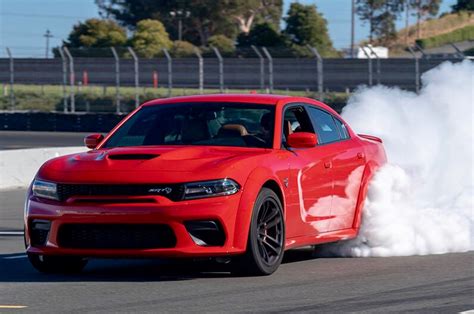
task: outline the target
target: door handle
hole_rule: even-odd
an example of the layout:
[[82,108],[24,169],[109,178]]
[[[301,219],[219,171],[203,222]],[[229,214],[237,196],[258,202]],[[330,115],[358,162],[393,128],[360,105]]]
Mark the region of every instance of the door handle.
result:
[[332,167],[332,163],[330,162],[325,162],[324,165],[325,169],[326,167],[327,169]]
[[357,155],[357,156],[359,159],[363,159],[365,157],[364,154],[359,152]]

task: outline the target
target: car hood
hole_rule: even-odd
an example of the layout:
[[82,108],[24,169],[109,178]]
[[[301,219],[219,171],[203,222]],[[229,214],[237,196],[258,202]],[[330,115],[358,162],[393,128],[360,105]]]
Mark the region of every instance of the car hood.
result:
[[53,159],[44,164],[39,171],[37,176],[42,179],[66,183],[70,182],[77,183],[161,183],[185,182],[232,177],[238,177],[242,180],[257,165],[259,160],[270,153],[269,149],[227,147],[195,146],[163,146],[159,147],[124,147],[94,150],[82,153],[68,155]]

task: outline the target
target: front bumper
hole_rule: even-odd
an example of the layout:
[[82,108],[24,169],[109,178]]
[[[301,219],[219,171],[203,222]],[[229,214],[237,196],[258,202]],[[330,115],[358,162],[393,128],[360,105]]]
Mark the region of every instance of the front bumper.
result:
[[[235,195],[187,201],[173,202],[163,197],[154,197],[151,203],[149,197],[127,197],[127,202],[117,203],[104,197],[94,201],[78,198],[70,199],[66,202],[59,202],[40,199],[32,195],[28,196],[25,212],[25,234],[28,253],[50,255],[77,255],[87,257],[206,257],[232,255],[244,253],[246,240],[238,237],[246,237],[243,226],[236,227],[241,196],[241,191]],[[162,225],[169,226],[176,239],[175,244],[170,248],[95,248],[72,248],[63,246],[59,233],[61,226],[70,224],[127,225]],[[215,221],[219,226],[224,236],[223,245],[203,245],[192,236],[186,226],[188,221]],[[49,230],[46,241],[42,244],[32,243],[32,222],[37,220],[50,222]],[[147,202],[142,201],[147,198]]]

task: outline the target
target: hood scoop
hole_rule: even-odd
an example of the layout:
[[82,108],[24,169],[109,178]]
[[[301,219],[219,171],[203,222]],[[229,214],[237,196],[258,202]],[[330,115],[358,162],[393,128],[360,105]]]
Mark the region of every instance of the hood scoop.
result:
[[149,160],[161,156],[158,154],[110,154],[112,155],[108,155],[107,158],[113,160]]

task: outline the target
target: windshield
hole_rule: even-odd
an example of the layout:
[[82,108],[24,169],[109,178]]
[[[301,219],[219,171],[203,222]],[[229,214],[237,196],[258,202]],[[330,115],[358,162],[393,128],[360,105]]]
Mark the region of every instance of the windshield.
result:
[[145,106],[137,112],[112,135],[103,146],[105,148],[130,146],[167,145],[192,145],[227,146],[271,148],[274,130],[274,106],[266,105],[231,103],[184,103],[150,106]]

